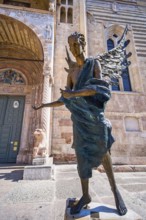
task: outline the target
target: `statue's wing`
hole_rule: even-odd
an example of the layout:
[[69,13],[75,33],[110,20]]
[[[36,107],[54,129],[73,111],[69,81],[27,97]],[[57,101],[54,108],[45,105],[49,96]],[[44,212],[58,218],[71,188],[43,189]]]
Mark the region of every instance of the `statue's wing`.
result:
[[68,68],[64,68],[67,73],[71,73],[73,69],[77,66],[77,63],[71,60],[67,47],[66,48],[66,53],[67,57],[65,58],[66,62],[67,60]]
[[111,50],[101,55],[98,55],[94,58],[96,59],[100,62],[102,70],[102,73],[103,77],[107,77],[110,78],[111,84],[113,78],[120,78],[122,73],[122,70],[126,68],[131,64],[129,60],[128,62],[127,60],[132,54],[133,53],[128,53],[126,56],[126,49],[125,49],[130,42],[130,40],[126,40],[126,36],[128,29],[128,27],[126,26],[123,34],[117,46]]

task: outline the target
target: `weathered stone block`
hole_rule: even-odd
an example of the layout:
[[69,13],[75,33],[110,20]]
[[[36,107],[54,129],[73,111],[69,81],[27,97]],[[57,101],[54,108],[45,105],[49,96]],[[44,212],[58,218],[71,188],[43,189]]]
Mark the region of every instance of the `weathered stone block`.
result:
[[39,166],[28,166],[24,167],[23,180],[48,180],[52,178],[53,168],[53,166],[45,166],[41,165]]

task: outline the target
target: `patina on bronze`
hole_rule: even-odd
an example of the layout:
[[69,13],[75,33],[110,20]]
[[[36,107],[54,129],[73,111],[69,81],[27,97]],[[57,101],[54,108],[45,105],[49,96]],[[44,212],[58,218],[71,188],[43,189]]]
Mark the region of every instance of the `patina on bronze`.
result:
[[[111,97],[109,86],[112,80],[105,80],[105,76],[111,79],[115,73],[117,78],[120,76],[119,71],[110,72],[115,68],[111,66],[112,61],[110,60],[110,67],[105,68],[104,61],[106,59],[113,58],[113,54],[117,53],[122,54],[124,41],[122,37],[121,44],[113,52],[111,51],[102,55],[99,55],[95,58],[85,59],[84,54],[85,40],[82,34],[76,32],[68,37],[68,41],[70,49],[77,62],[71,61],[67,50],[67,57],[66,59],[69,65],[69,69],[65,69],[68,73],[67,81],[67,85],[65,90],[60,89],[61,93],[61,98],[55,102],[43,104],[37,107],[33,106],[35,110],[45,107],[55,107],[65,105],[70,110],[73,123],[73,148],[75,149],[77,160],[79,177],[80,177],[83,195],[80,200],[71,207],[70,213],[73,214],[79,213],[84,206],[91,202],[91,198],[89,194],[89,179],[92,175],[92,168],[97,167],[102,164],[107,174],[112,191],[114,195],[116,205],[119,215],[126,215],[127,209],[121,195],[117,187],[114,176],[110,154],[110,149],[114,139],[111,134],[111,130],[112,128],[110,123],[104,116],[104,111],[106,103]],[[119,55],[119,62],[121,62],[121,55]],[[119,70],[122,68],[119,64]],[[118,59],[116,56],[116,62]]]

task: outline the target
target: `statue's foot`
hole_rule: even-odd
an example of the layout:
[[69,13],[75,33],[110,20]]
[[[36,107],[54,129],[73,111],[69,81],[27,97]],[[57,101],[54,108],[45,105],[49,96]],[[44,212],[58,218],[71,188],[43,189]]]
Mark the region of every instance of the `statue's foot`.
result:
[[118,189],[116,189],[114,194],[115,196],[115,201],[116,205],[119,215],[123,216],[124,215],[127,213],[127,209],[121,195]]
[[82,208],[91,202],[91,198],[89,194],[88,196],[84,197],[86,196],[82,196],[81,199],[76,203],[78,204],[76,204],[71,207],[70,212],[71,215],[76,214],[80,212]]

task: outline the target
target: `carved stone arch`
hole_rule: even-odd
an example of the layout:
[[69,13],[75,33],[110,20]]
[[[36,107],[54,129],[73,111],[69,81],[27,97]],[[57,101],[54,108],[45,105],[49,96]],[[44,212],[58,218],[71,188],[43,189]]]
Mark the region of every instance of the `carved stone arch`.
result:
[[38,30],[35,26],[23,21],[18,20],[12,17],[1,14],[0,15],[1,22],[0,27],[3,34],[0,38],[0,48],[1,52],[0,59],[0,67],[1,69],[3,65],[6,68],[12,68],[10,67],[16,68],[21,71],[21,69],[24,69],[24,71],[27,75],[29,84],[38,84],[43,81],[43,76],[44,56],[44,52],[45,44],[44,37],[40,34],[39,36]]
[[[105,33],[106,41],[109,39],[113,40],[114,44],[116,45],[117,43],[120,39],[124,31],[125,27],[124,25],[112,24],[110,25],[105,29]],[[128,33],[127,34],[128,36]],[[115,37],[116,36],[118,37]]]
[[112,33],[114,33],[118,35],[122,35],[126,25],[125,26],[123,25],[116,24],[112,24],[110,25],[104,30],[106,30],[106,34],[107,32],[110,37]]
[[11,16],[11,13],[3,12],[5,13],[1,15],[9,16],[7,17],[17,20],[21,22],[25,25],[27,26],[36,34],[40,41],[43,46],[45,43],[45,39],[43,34],[41,33],[39,28],[31,23],[30,22],[27,18],[26,16],[24,19],[23,12],[22,13],[21,11],[19,16],[17,16],[13,14]]
[[24,20],[20,18],[20,20],[23,24],[24,23],[24,25],[27,25],[33,32],[34,30],[35,35],[36,34],[40,41],[43,47],[45,44],[45,40],[44,36],[40,31],[40,29],[36,26],[30,23],[29,20],[28,21],[25,17],[25,22]]

